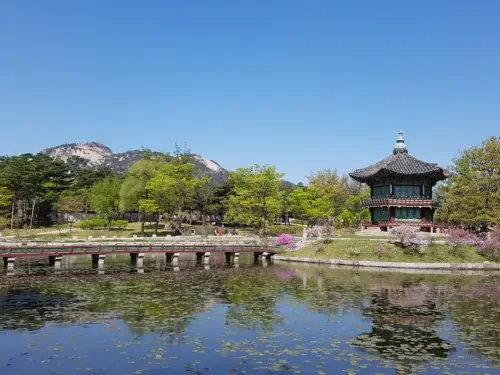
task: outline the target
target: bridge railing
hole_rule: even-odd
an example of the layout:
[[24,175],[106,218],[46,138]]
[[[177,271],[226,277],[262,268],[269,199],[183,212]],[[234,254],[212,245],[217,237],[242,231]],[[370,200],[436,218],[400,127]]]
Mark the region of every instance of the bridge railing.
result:
[[134,244],[103,244],[59,245],[37,246],[20,245],[16,246],[0,246],[0,256],[11,255],[25,255],[30,256],[52,254],[69,255],[74,254],[136,253],[179,252],[259,252],[279,252],[278,247],[253,244],[238,245],[202,244]]

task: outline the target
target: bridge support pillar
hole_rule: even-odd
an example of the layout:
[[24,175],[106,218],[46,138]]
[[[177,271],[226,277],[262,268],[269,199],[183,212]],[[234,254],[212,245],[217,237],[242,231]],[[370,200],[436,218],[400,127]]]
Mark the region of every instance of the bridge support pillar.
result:
[[272,264],[272,254],[265,252],[264,251],[261,255],[261,260],[263,267],[267,267],[271,262]]
[[239,268],[239,255],[241,255],[237,252],[235,253],[234,254],[234,264],[235,268]]
[[143,253],[138,253],[137,256],[137,267],[139,268],[143,268],[144,266],[144,260],[145,254]]
[[49,256],[49,265],[54,267],[55,270],[61,270],[62,256]]
[[203,261],[204,253],[201,252],[197,252],[196,255],[196,265],[202,265]]
[[180,270],[179,265],[179,261],[180,253],[173,253],[172,262],[173,268],[174,266],[174,271],[178,271]]
[[97,268],[98,270],[103,271],[104,269],[106,255],[104,254],[92,254],[92,266],[93,268]]
[[7,271],[7,273],[12,273],[14,272],[15,264],[15,259],[17,258],[6,258],[4,257],[3,259],[4,263],[4,267]]
[[137,265],[136,263],[137,268],[137,272],[140,273],[144,273],[144,258],[145,254],[143,253],[138,253],[137,256]]
[[203,261],[204,267],[206,270],[210,269],[210,252],[206,252],[204,253],[203,254]]
[[138,266],[137,265],[138,257],[138,253],[132,253],[128,254],[130,255],[130,263],[132,267]]

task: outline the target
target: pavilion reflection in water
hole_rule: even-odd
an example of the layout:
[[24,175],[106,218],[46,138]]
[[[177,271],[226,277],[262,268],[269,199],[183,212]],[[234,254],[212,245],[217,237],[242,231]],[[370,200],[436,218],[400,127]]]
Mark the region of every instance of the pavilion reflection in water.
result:
[[372,293],[370,304],[363,312],[365,316],[371,317],[371,332],[364,333],[356,337],[352,342],[353,346],[387,361],[396,368],[396,374],[407,374],[412,373],[423,366],[446,358],[455,350],[450,343],[439,337],[437,330],[442,316],[435,303],[437,296],[434,290],[424,285],[415,285],[401,288],[382,288]]

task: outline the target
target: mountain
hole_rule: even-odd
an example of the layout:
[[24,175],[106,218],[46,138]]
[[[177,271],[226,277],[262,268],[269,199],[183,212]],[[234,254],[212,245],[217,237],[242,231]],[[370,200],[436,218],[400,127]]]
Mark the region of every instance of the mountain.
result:
[[[66,162],[71,158],[77,157],[84,159],[88,168],[106,167],[119,172],[126,172],[132,163],[141,159],[142,151],[138,150],[134,150],[118,153],[114,153],[109,147],[97,142],[89,142],[87,143],[72,143],[60,145],[42,150],[43,153]],[[190,158],[196,169],[209,176],[215,183],[219,184],[223,182],[227,179],[229,172],[214,161],[206,159],[199,155],[193,154]],[[153,155],[159,155],[159,152],[153,152]]]

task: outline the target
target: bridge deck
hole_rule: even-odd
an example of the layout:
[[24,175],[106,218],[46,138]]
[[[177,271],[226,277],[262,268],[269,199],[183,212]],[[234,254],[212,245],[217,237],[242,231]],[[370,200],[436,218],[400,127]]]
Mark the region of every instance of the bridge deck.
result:
[[51,256],[74,255],[111,254],[152,253],[203,253],[207,252],[220,253],[226,253],[265,252],[275,254],[280,251],[275,247],[256,245],[257,244],[239,245],[201,244],[100,244],[83,244],[73,245],[21,246],[0,246],[0,257],[6,258],[23,257]]

